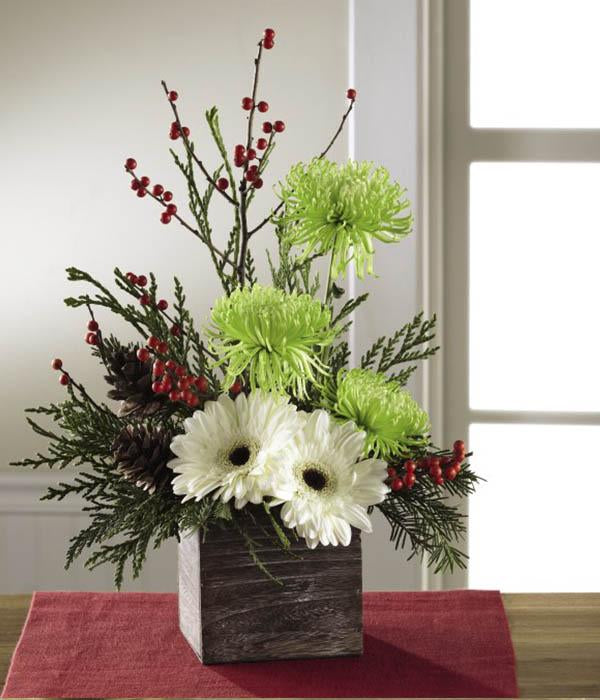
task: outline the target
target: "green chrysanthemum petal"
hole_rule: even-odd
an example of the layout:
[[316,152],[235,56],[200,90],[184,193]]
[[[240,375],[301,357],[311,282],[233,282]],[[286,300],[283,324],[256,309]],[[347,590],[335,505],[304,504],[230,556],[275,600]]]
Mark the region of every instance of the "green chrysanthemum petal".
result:
[[330,398],[331,405],[327,407],[340,419],[354,421],[358,427],[367,433],[366,452],[373,451],[376,457],[389,458],[394,455],[408,454],[413,448],[426,443],[430,427],[428,415],[416,402],[408,391],[389,379],[384,374],[362,369],[353,369],[348,371],[343,370],[339,373],[335,395]]
[[255,285],[251,288],[239,289],[217,301],[212,312],[212,327],[208,330],[213,348],[221,358],[219,364],[226,365],[227,369],[224,386],[228,386],[247,369],[252,390],[258,387],[267,391],[283,392],[291,388],[300,399],[306,394],[306,382],[317,383],[317,375],[327,373],[327,368],[320,360],[318,354],[321,349],[331,344],[338,331],[331,327],[331,311],[308,294],[286,293],[279,289]]
[[367,162],[360,163],[352,161],[340,166],[324,159],[314,159],[308,164],[299,163],[291,169],[285,181],[280,187],[279,196],[285,204],[285,212],[280,221],[288,228],[287,240],[290,244],[304,247],[303,257],[316,253],[324,254],[333,251],[332,273],[336,277],[344,273],[350,261],[354,259],[358,277],[363,278],[366,270],[369,275],[373,273],[373,238],[386,243],[397,242],[411,232],[412,216],[409,210],[410,204],[405,195],[406,190],[392,181],[387,170]]

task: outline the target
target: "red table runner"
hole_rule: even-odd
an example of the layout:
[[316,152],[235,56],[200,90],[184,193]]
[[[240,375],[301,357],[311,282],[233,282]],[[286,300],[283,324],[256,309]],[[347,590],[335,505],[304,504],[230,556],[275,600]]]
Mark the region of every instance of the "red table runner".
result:
[[405,593],[367,593],[364,597],[364,653],[363,657],[250,663],[207,666],[201,664],[178,630],[176,594],[112,593],[36,593],[13,659],[2,697],[416,697],[517,697],[514,653],[501,597],[495,591],[449,591]]

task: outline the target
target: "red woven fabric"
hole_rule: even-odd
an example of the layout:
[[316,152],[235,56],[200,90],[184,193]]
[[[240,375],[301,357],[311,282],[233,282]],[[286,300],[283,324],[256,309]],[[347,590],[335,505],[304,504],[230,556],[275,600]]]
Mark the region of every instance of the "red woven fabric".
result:
[[365,651],[363,657],[203,666],[179,632],[176,595],[170,594],[106,593],[36,593],[19,643],[16,649],[2,697],[404,697],[517,697],[513,648],[500,594],[490,591],[453,591],[422,593],[366,593],[364,599]]

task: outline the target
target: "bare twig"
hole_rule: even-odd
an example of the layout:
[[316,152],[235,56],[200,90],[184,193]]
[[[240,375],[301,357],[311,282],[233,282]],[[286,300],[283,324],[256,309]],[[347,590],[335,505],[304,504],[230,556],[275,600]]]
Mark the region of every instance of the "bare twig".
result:
[[[199,239],[215,254],[219,256],[220,258],[233,267],[235,267],[234,263],[224,252],[219,249],[200,232],[185,221],[178,213],[169,215],[175,218],[178,222]],[[161,197],[154,195],[150,189],[144,188],[147,194],[162,205],[166,209],[169,203],[165,202]],[[126,168],[126,171],[135,179],[139,181],[133,170]]]
[[[250,235],[248,230],[247,213],[247,182],[244,176],[240,185],[240,203],[241,237],[240,254],[237,268],[237,272],[240,286],[244,287],[245,277],[245,269],[247,252]],[[258,44],[258,51],[254,63],[254,74],[251,98],[252,104],[248,118],[248,123],[246,145],[246,151],[251,148],[252,142],[252,131],[254,114],[256,109],[256,98],[263,45],[262,39]],[[246,160],[243,172],[245,177],[248,167],[248,161]]]
[[[202,162],[197,156],[192,148],[188,137],[183,130],[177,108],[174,102],[169,100],[170,105],[177,125],[187,151],[198,166],[206,178],[224,198],[232,204],[236,204],[235,200],[224,190],[220,189]],[[168,98],[169,90],[166,83],[163,79],[161,83]]]
[[[343,129],[345,123],[355,104],[355,99],[352,99],[346,111],[343,115],[340,123],[332,138],[328,144],[318,157],[320,159],[324,158],[332,147]],[[283,206],[283,202],[280,202],[271,213],[256,226],[248,231],[248,238],[250,238],[257,232],[262,229],[265,225],[271,221],[273,217],[280,211]]]

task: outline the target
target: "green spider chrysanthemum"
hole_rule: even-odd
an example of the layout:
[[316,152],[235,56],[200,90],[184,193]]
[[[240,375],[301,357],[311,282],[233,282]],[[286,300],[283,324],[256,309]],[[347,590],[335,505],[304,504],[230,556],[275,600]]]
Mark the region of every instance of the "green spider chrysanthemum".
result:
[[353,420],[358,427],[367,433],[366,452],[373,451],[374,455],[385,459],[394,455],[407,454],[413,448],[425,444],[427,440],[426,436],[430,428],[428,415],[416,402],[408,391],[381,373],[363,369],[353,369],[348,371],[341,370],[338,376],[337,389],[330,410],[340,418]]
[[279,196],[285,204],[285,212],[280,221],[288,227],[287,241],[293,245],[304,246],[304,258],[314,253],[325,254],[332,251],[332,273],[335,278],[344,273],[349,262],[354,260],[358,277],[363,279],[365,266],[368,274],[373,273],[373,238],[387,243],[396,242],[410,233],[412,221],[409,202],[405,195],[406,190],[391,180],[388,171],[382,167],[375,168],[372,163],[351,161],[341,166],[324,159],[314,159],[308,164],[299,163],[291,169],[284,183],[280,185]]
[[318,354],[321,349],[331,344],[338,331],[331,326],[331,311],[307,294],[287,293],[279,289],[255,285],[251,287],[235,290],[230,296],[221,298],[214,306],[211,317],[213,326],[209,331],[214,349],[221,358],[220,364],[227,364],[227,371],[223,386],[228,386],[247,369],[251,388],[281,392],[291,388],[299,398],[305,397],[307,381],[316,382],[316,375],[327,373],[327,368],[320,360]]

